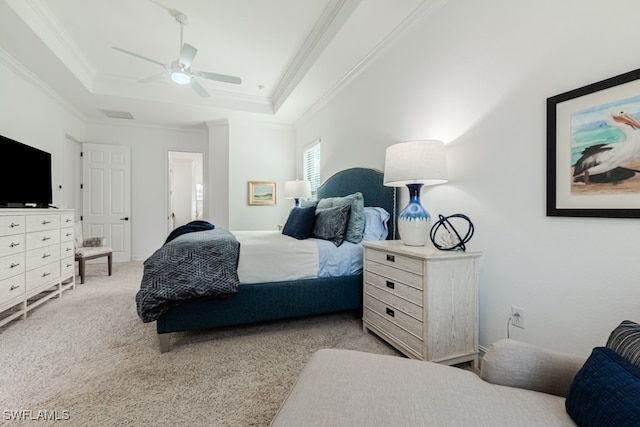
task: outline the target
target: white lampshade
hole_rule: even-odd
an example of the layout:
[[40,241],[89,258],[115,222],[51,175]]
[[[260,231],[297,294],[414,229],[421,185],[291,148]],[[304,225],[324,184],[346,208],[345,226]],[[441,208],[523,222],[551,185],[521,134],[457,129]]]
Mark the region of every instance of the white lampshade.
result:
[[437,185],[448,181],[445,147],[443,142],[435,140],[419,140],[415,141],[404,142],[390,146],[386,150],[384,176],[384,186],[400,187],[409,184]]
[[293,181],[285,181],[284,194],[285,198],[290,199],[307,198],[311,197],[311,191],[310,182],[305,180],[297,180]]

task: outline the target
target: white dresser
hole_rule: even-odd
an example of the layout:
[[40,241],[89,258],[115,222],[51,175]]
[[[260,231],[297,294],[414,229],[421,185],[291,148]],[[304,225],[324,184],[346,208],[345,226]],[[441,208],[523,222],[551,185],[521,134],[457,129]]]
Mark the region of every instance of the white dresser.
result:
[[363,329],[373,331],[408,357],[452,365],[470,361],[475,370],[478,362],[478,263],[480,252],[440,251],[431,246],[417,247],[406,246],[399,241],[381,241],[377,242],[364,242]]
[[38,209],[1,209],[0,214],[0,326],[20,317],[26,318],[28,311],[53,297],[60,296],[64,290],[75,287],[74,245],[74,210]]

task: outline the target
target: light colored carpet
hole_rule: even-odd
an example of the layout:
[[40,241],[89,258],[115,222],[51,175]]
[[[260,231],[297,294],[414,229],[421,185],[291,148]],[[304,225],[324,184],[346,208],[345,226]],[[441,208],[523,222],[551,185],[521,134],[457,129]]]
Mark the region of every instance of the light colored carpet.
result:
[[0,329],[0,423],[13,426],[24,424],[8,418],[7,411],[31,411],[31,419],[41,411],[55,412],[62,419],[67,411],[70,419],[52,423],[68,426],[136,426],[140,425],[239,426],[267,426],[313,352],[322,348],[344,348],[384,354],[400,355],[375,335],[363,333],[360,320],[355,314],[336,314],[209,331],[173,334],[170,353],[159,354],[155,323],[145,324],[137,317],[134,297],[142,276],[142,262],[114,264],[113,276],[107,276],[105,265],[89,265],[85,284],[64,293],[62,298],[51,300],[32,311],[26,320],[17,320]]

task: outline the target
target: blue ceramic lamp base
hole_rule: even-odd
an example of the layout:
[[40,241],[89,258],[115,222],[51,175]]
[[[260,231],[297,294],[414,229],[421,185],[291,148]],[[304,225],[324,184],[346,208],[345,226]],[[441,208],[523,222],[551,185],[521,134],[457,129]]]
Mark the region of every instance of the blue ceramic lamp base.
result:
[[401,240],[406,246],[424,246],[429,238],[430,226],[431,226],[430,215],[421,204],[420,199],[420,190],[423,184],[407,184],[410,195],[410,199],[408,204],[400,213],[398,219],[398,229]]

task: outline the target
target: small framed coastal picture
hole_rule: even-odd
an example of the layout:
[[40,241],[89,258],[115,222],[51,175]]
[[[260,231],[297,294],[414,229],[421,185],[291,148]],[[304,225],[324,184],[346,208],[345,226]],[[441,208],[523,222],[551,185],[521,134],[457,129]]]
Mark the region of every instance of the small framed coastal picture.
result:
[[269,205],[276,205],[276,182],[253,181],[249,181],[248,186],[248,204],[260,206]]
[[640,69],[639,69],[551,97],[547,99],[547,216],[630,218],[640,218]]

